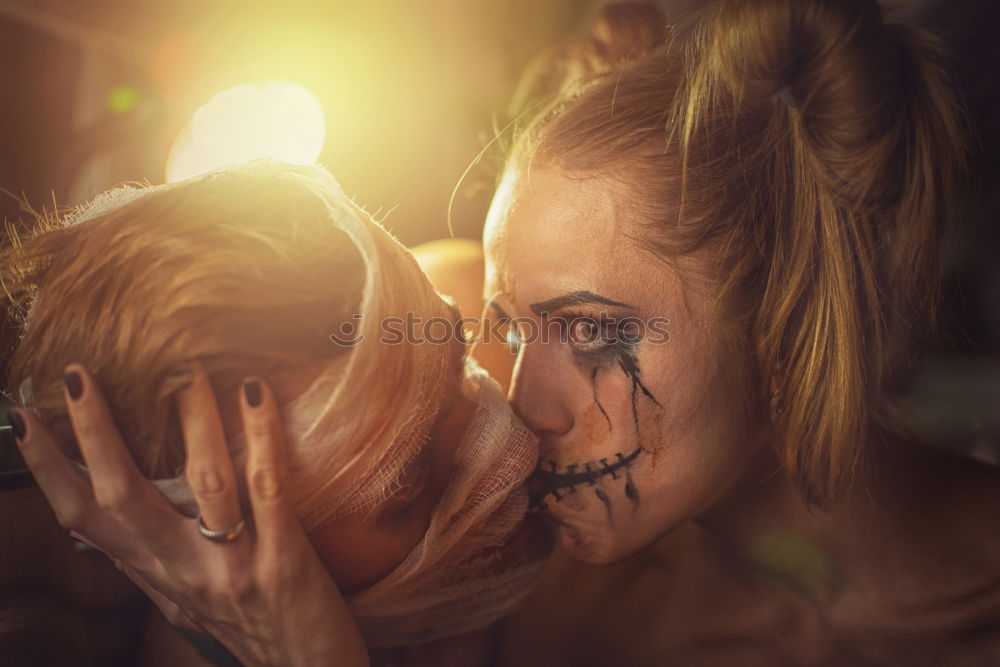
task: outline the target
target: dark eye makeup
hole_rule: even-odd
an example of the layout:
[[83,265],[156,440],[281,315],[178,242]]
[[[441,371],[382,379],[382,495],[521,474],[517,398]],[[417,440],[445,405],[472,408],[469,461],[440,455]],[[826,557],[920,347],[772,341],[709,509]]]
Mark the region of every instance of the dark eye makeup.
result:
[[[560,329],[560,340],[571,347],[576,354],[594,359],[616,360],[621,351],[633,351],[642,338],[641,324],[635,316],[620,318],[610,315],[606,312],[598,313],[587,311],[567,311],[554,314],[544,310],[540,315],[543,319],[557,324]],[[511,354],[517,355],[524,343],[510,317],[494,300],[488,304],[488,309],[493,311],[499,319],[501,325],[508,325],[503,337]],[[570,304],[558,304],[564,308],[568,305],[584,305],[573,300]],[[619,302],[609,302],[616,305]]]
[[637,325],[634,320],[620,321],[604,313],[600,314],[584,312],[567,312],[552,318],[560,327],[562,338],[575,354],[594,360],[616,360],[621,352],[634,350],[641,338]]

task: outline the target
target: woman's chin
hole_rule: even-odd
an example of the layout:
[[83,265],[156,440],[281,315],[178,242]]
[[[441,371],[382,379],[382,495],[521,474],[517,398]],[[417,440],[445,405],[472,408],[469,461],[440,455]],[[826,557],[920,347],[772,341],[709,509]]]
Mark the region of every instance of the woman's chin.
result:
[[637,524],[613,527],[606,520],[594,519],[584,513],[575,514],[548,511],[538,514],[550,525],[555,536],[555,541],[559,548],[574,559],[590,564],[603,565],[619,562],[637,553],[645,546],[657,539],[657,535],[651,535],[642,530],[643,526]]
[[612,536],[601,534],[594,534],[567,523],[557,521],[555,526],[557,544],[569,555],[579,561],[594,565],[614,563],[630,554],[627,553],[619,553],[619,548]]

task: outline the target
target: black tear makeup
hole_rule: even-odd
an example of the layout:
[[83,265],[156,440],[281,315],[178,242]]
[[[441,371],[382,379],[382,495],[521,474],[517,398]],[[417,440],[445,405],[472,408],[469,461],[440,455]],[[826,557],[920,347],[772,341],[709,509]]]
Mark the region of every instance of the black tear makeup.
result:
[[[617,497],[627,499],[635,516],[639,507],[640,495],[630,469],[643,450],[643,440],[640,430],[638,402],[641,396],[650,401],[658,408],[664,407],[641,379],[637,351],[640,340],[636,335],[626,335],[614,328],[616,320],[605,315],[561,312],[557,316],[550,313],[566,308],[597,304],[605,306],[632,307],[588,292],[580,292],[530,306],[538,317],[558,322],[565,335],[565,341],[583,368],[589,368],[593,403],[604,418],[610,434],[614,429],[610,415],[601,400],[598,389],[598,377],[604,387],[610,377],[601,371],[617,366],[626,378],[628,392],[635,435],[635,448],[629,454],[617,453],[611,460],[604,458],[594,461],[568,464],[561,468],[555,460],[541,458],[531,480],[531,508],[540,511],[547,511],[549,498],[558,503],[565,499],[569,509],[579,509],[595,499],[604,507],[609,525],[615,527],[613,503]],[[579,487],[592,487],[593,496],[576,496]]]
[[591,380],[594,402],[605,419],[607,423],[609,431],[609,433],[612,429],[610,418],[608,414],[598,398],[596,379],[600,368],[596,366],[592,369],[591,376]]
[[659,407],[663,407],[660,403],[653,395],[643,383],[639,376],[639,368],[637,360],[633,351],[629,349],[623,348],[618,350],[618,360],[619,366],[623,372],[631,381],[631,401],[633,420],[637,435],[639,432],[638,413],[636,405],[637,390],[641,390],[644,395]]
[[624,491],[627,498],[632,502],[633,516],[634,516],[638,509],[639,505],[639,494],[633,480],[630,472],[626,470],[626,482]]
[[610,500],[606,493],[599,488],[595,488],[594,491],[596,496],[603,504],[606,510],[608,522],[612,529],[614,529],[614,520]]

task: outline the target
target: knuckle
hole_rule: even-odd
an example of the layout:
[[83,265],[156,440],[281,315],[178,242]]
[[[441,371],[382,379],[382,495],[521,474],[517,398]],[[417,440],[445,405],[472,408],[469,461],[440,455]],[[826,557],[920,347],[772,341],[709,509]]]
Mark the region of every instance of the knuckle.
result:
[[290,590],[293,578],[292,568],[275,559],[268,559],[258,565],[257,572],[257,576],[262,588],[276,592],[284,592]]
[[168,604],[164,604],[161,608],[161,610],[168,623],[176,627],[184,627],[186,619],[180,611],[179,606]]
[[230,493],[232,486],[229,479],[213,466],[203,466],[188,471],[188,481],[194,493],[198,496],[206,498],[217,498],[224,497]]
[[211,592],[207,584],[199,574],[185,571],[176,573],[172,577],[170,587],[174,592],[178,600],[185,600],[194,602],[196,606],[199,604],[204,604],[211,599]]
[[244,604],[253,599],[256,595],[257,588],[253,580],[246,571],[230,571],[225,579],[227,596],[239,604]]
[[20,445],[19,452],[23,460],[28,467],[35,478],[44,477],[48,472],[48,468],[45,457],[41,455],[31,438],[31,433],[25,439],[20,441]]
[[54,509],[57,521],[62,528],[72,530],[79,530],[84,527],[87,512],[85,507],[79,503],[73,503],[68,505],[56,507]]
[[130,484],[121,482],[98,489],[95,489],[95,494],[99,506],[104,509],[116,514],[124,514],[130,507],[134,498],[133,490]]
[[251,470],[249,476],[250,486],[257,497],[263,500],[275,500],[280,498],[283,492],[284,482],[283,477],[275,467],[267,465],[260,465]]
[[155,566],[157,562],[155,558],[150,554],[141,552],[131,554],[129,558],[129,565],[131,569],[148,581],[152,583],[156,580],[155,575]]
[[253,440],[260,441],[266,440],[270,438],[273,432],[271,425],[267,419],[255,416],[249,420],[245,426],[247,437]]

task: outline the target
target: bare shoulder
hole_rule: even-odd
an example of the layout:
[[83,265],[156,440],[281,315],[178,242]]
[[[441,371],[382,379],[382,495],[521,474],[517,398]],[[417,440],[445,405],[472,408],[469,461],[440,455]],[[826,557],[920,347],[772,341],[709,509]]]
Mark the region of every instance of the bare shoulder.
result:
[[839,513],[847,520],[840,525],[851,528],[838,540],[843,561],[848,566],[850,585],[842,605],[851,611],[849,616],[867,620],[873,627],[899,624],[910,632],[933,636],[970,634],[985,639],[985,630],[1000,651],[1000,503],[1000,469],[977,461],[904,443],[897,443],[876,460],[867,483]]
[[995,526],[1000,516],[1000,468],[966,457],[928,448],[916,443],[898,442],[887,448],[874,464],[865,490],[873,506],[881,505],[891,517],[905,525],[910,523],[918,534],[931,533],[961,537],[968,531],[967,537],[985,547],[990,542],[995,548],[1000,542],[1000,531],[984,529],[988,526]]

